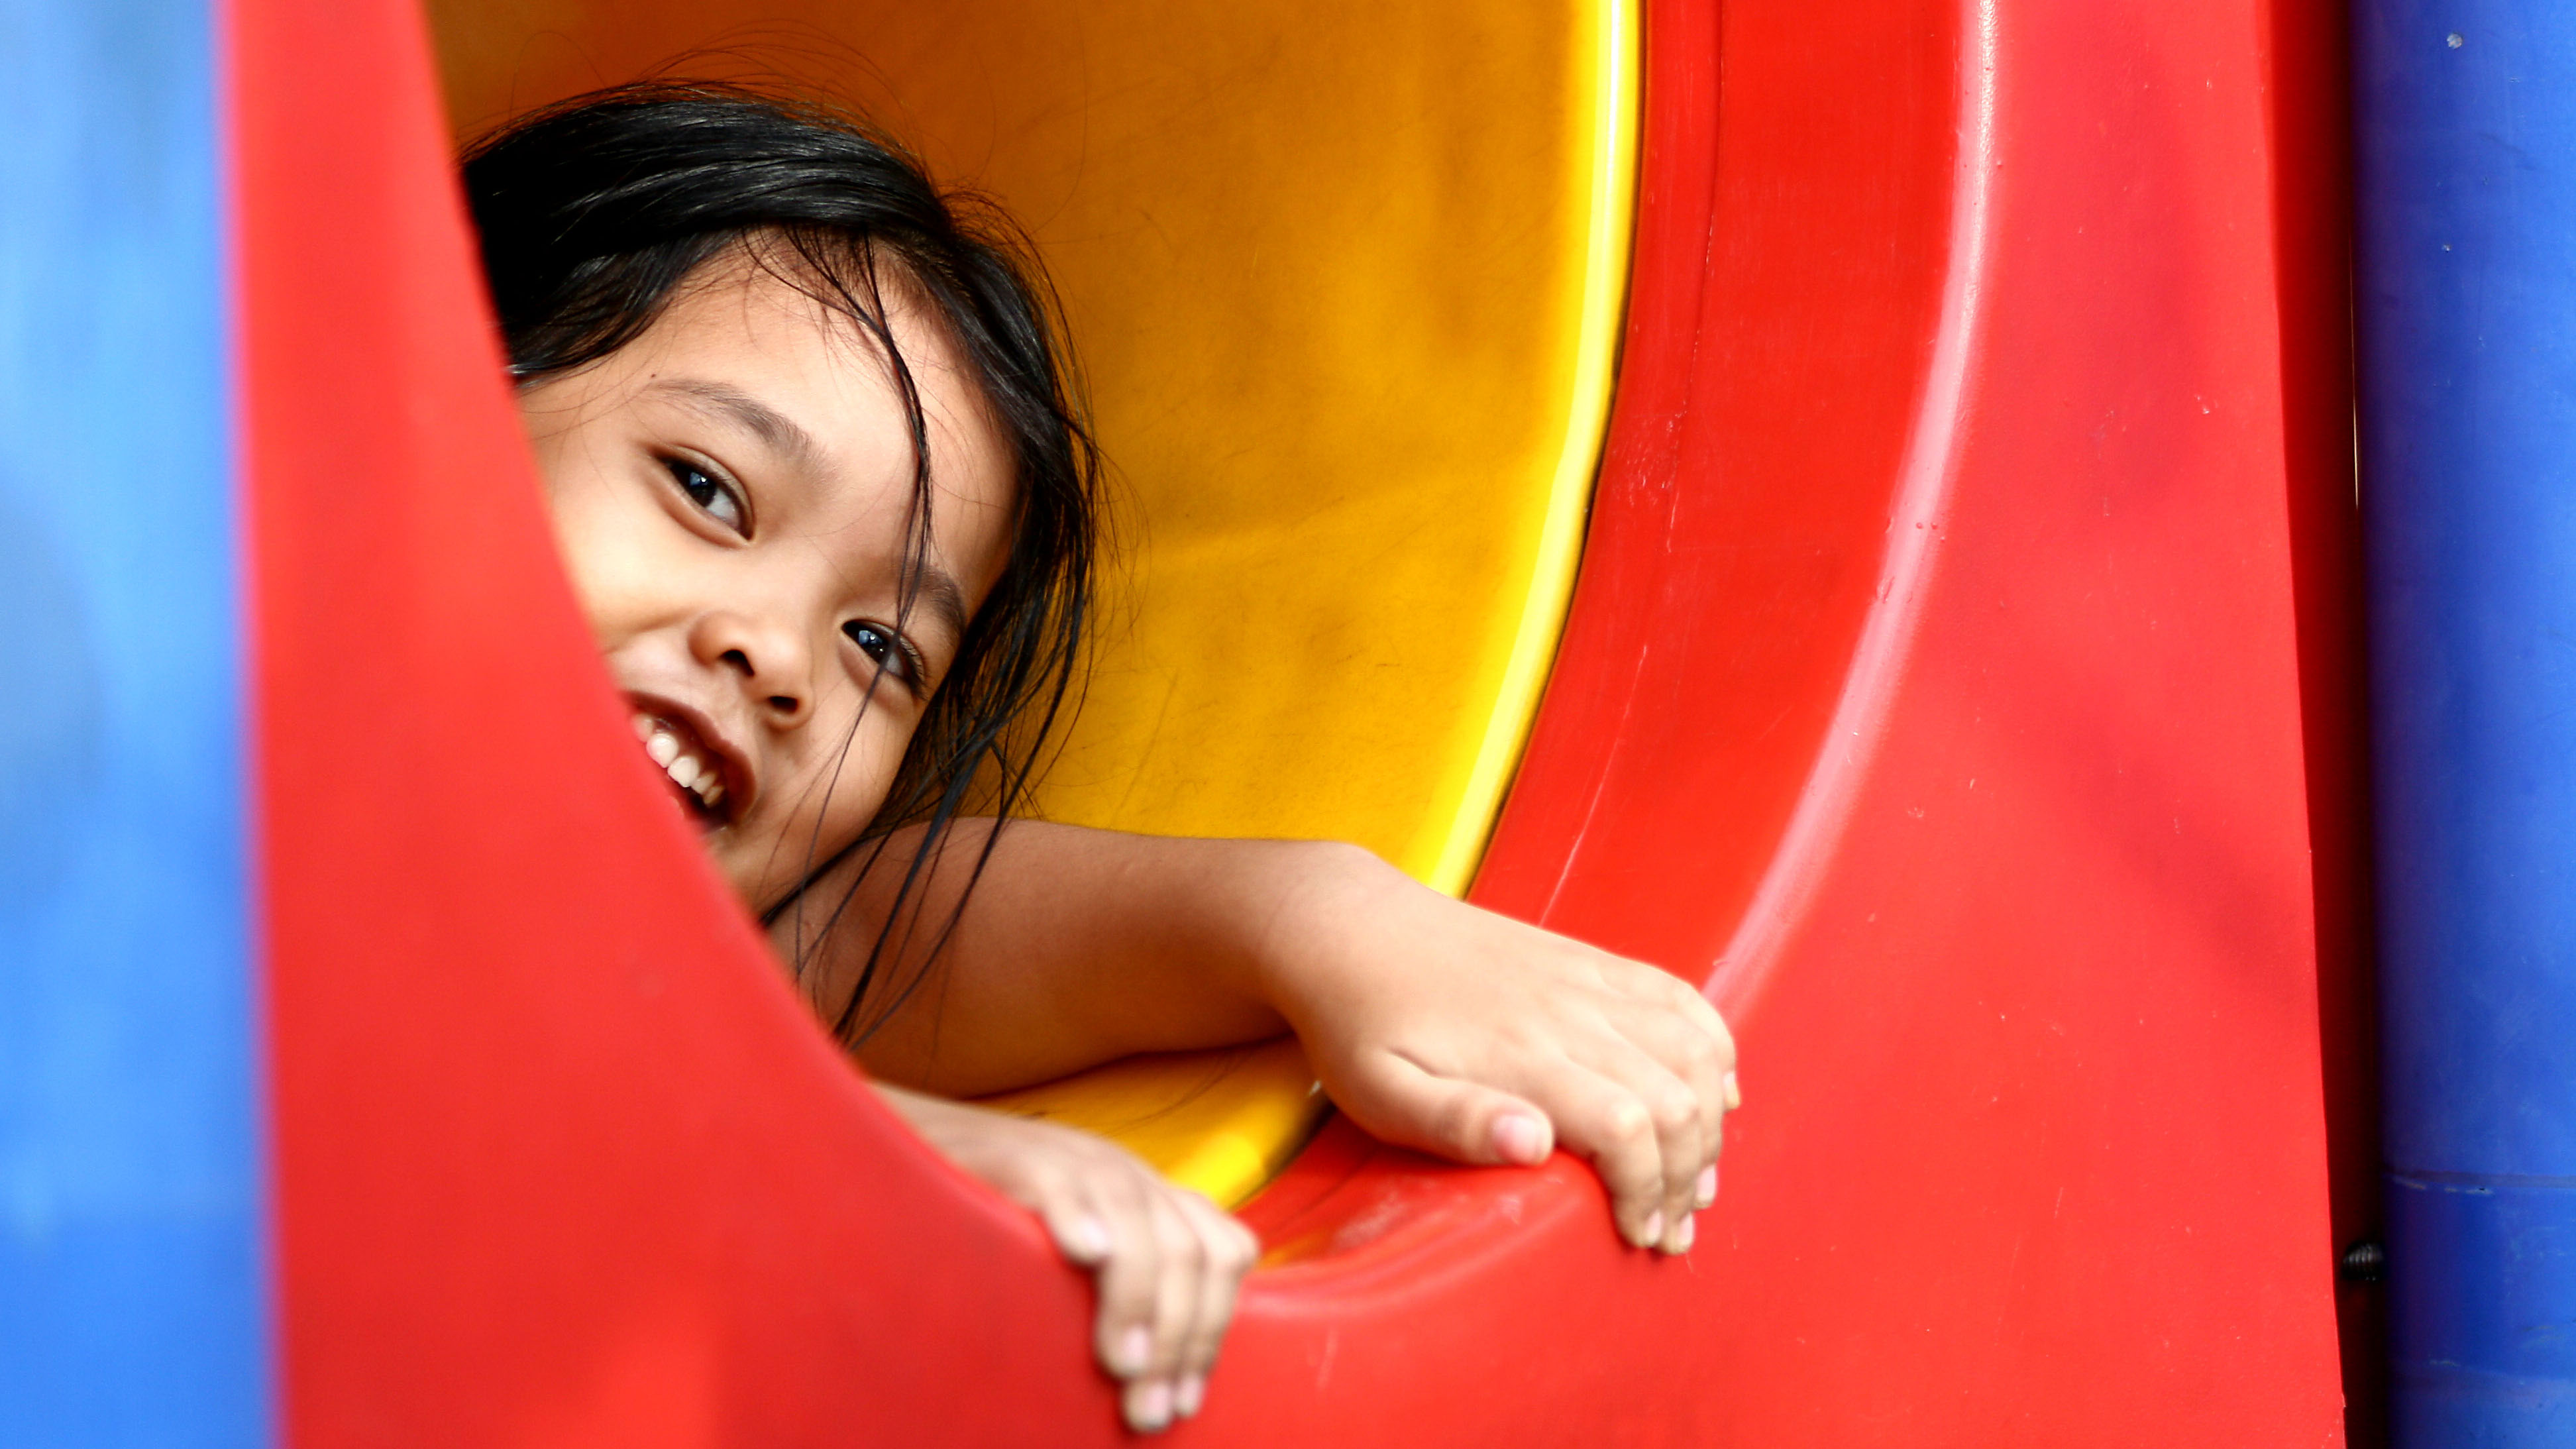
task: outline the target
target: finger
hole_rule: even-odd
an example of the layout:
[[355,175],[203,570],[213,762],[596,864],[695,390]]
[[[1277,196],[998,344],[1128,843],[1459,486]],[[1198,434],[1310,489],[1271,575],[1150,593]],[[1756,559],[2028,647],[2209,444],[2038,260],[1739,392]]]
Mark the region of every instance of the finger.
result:
[[1168,1358],[1169,1308],[1164,1287],[1176,1268],[1166,1219],[1171,1215],[1162,1186],[1146,1169],[1122,1165],[1110,1169],[1093,1184],[1094,1198],[1110,1227],[1114,1248],[1100,1271],[1099,1355],[1106,1371],[1122,1381],[1121,1411],[1129,1427],[1139,1432],[1159,1432],[1172,1418],[1172,1382],[1160,1365]]
[[[1671,997],[1676,1008],[1684,1018],[1700,1028],[1709,1038],[1721,1075],[1731,1082],[1737,1065],[1738,1049],[1730,1028],[1715,1007],[1699,989],[1677,978],[1666,977],[1671,984]],[[1740,1096],[1729,1087],[1728,1111],[1741,1105]]]
[[1715,1162],[1723,1147],[1724,1115],[1742,1105],[1741,1090],[1735,1074],[1736,1046],[1723,1020],[1701,993],[1674,977],[1653,968],[1638,966],[1632,983],[1643,987],[1633,995],[1637,1010],[1620,1016],[1619,1030],[1687,1081],[1699,1101],[1705,1157],[1691,1174],[1690,1206],[1693,1211],[1713,1204],[1716,1188]]
[[1059,1251],[1069,1262],[1087,1268],[1096,1268],[1109,1259],[1113,1246],[1109,1228],[1086,1201],[1057,1197],[1049,1200],[1040,1215]]
[[1588,1158],[1603,1181],[1620,1234],[1634,1246],[1651,1247],[1662,1241],[1668,1230],[1663,1152],[1652,1113],[1637,1093],[1610,1076],[1570,1062],[1547,1083],[1543,1095],[1553,1108],[1565,1145]]
[[[1681,982],[1681,1005],[1686,1017],[1702,1026],[1709,1036],[1718,1073],[1721,1104],[1725,1114],[1741,1109],[1744,1100],[1737,1068],[1739,1059],[1738,1047],[1723,1017],[1699,990]],[[1718,1189],[1717,1158],[1723,1153],[1725,1121],[1719,1116],[1710,1145],[1711,1159],[1695,1180],[1695,1201],[1702,1209],[1714,1203]]]
[[1709,1135],[1703,1128],[1698,1100],[1680,1078],[1659,1066],[1643,1074],[1651,1079],[1639,1089],[1654,1122],[1662,1187],[1660,1248],[1674,1255],[1688,1250],[1694,1234],[1695,1186],[1700,1167],[1710,1158]]
[[1648,1115],[1656,1144],[1655,1212],[1659,1220],[1651,1244],[1669,1252],[1684,1251],[1695,1230],[1691,1225],[1698,1173],[1711,1159],[1712,1124],[1702,1122],[1700,1100],[1683,1079],[1630,1039],[1613,1049],[1596,1044],[1593,1053],[1577,1055],[1577,1060],[1628,1090]]
[[1146,1206],[1134,1184],[1117,1180],[1121,1174],[1092,1183],[1083,1206],[1106,1227],[1111,1247],[1095,1273],[1099,1301],[1095,1329],[1095,1352],[1104,1370],[1114,1378],[1132,1383],[1150,1367],[1158,1262],[1158,1245]]
[[1696,1023],[1675,1012],[1643,1003],[1610,1012],[1615,1029],[1654,1061],[1685,1083],[1695,1099],[1703,1134],[1714,1139],[1727,1109],[1727,1076],[1733,1062],[1720,1043]]
[[[1644,1054],[1680,1080],[1693,1096],[1696,1147],[1688,1157],[1667,1156],[1665,1173],[1677,1200],[1674,1210],[1685,1215],[1707,1205],[1700,1197],[1700,1181],[1720,1150],[1729,1089],[1718,1042],[1678,1012],[1641,1004],[1614,1014],[1616,1029]],[[1674,1133],[1663,1133],[1668,1150],[1672,1149]],[[1681,1227],[1678,1219],[1667,1228]]]
[[1139,1433],[1157,1433],[1169,1427],[1173,1421],[1175,1408],[1173,1386],[1168,1379],[1148,1377],[1131,1381],[1121,1392],[1122,1414],[1130,1428]]
[[1208,1273],[1208,1246],[1181,1205],[1182,1194],[1158,1179],[1149,1188],[1154,1227],[1154,1348],[1143,1375],[1163,1386],[1164,1421],[1170,1421],[1170,1394],[1180,1374],[1181,1347],[1190,1341],[1190,1325],[1198,1316],[1198,1286]]
[[1620,961],[1612,982],[1626,995],[1674,1011],[1709,1037],[1723,1072],[1735,1069],[1736,1048],[1731,1031],[1718,1011],[1703,993],[1690,983],[1662,969],[1640,963]]
[[1377,1111],[1358,1124],[1389,1141],[1476,1165],[1539,1165],[1552,1153],[1556,1137],[1548,1113],[1522,1098],[1486,1085],[1439,1076],[1398,1055],[1381,1052],[1363,1065],[1367,1097],[1385,1103],[1392,1115],[1380,1120]]
[[1257,1256],[1259,1245],[1249,1229],[1197,1193],[1182,1193],[1179,1201],[1206,1249],[1206,1269],[1201,1276],[1198,1299],[1181,1355],[1174,1387],[1174,1417],[1187,1418],[1197,1414],[1237,1300],[1241,1282]]

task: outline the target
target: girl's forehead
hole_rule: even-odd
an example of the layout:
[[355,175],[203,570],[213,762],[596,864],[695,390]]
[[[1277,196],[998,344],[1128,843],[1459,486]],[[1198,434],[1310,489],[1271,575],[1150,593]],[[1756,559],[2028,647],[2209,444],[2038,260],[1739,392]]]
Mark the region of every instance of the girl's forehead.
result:
[[928,425],[962,435],[948,441],[933,435],[932,446],[972,444],[964,435],[985,421],[982,398],[945,329],[911,284],[887,275],[873,304],[863,295],[850,300],[869,309],[865,322],[819,281],[809,281],[777,264],[736,250],[707,264],[678,288],[637,346],[667,358],[719,366],[753,376],[813,409],[854,412],[874,440],[886,417],[899,423],[894,442],[911,451],[903,385],[907,380]]
[[[624,350],[626,377],[602,380],[616,389],[609,405],[679,412],[756,454],[775,508],[792,508],[826,529],[867,521],[895,508],[908,518],[925,501],[932,538],[973,598],[980,599],[1000,572],[1015,495],[1013,459],[979,387],[937,314],[908,279],[889,271],[881,277],[882,326],[903,366],[895,367],[883,337],[817,293],[822,288],[777,264],[738,250],[709,264],[678,289],[656,322]],[[926,448],[930,489],[917,493]]]

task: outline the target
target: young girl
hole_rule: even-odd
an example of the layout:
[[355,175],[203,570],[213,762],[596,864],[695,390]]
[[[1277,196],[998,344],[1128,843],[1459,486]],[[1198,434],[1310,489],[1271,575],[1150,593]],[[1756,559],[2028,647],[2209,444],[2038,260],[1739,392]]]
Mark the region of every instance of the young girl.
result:
[[1132,1053],[1217,1047],[1295,1031],[1336,1105],[1377,1136],[1473,1163],[1538,1163],[1560,1143],[1596,1164],[1628,1242],[1680,1254],[1714,1193],[1722,1116],[1738,1102],[1727,1030],[1698,994],[1666,974],[1447,899],[1353,847],[1311,842],[1146,838],[1013,818],[1079,657],[1093,544],[1096,470],[1033,265],[991,214],[935,191],[914,163],[850,123],[815,109],[726,87],[660,85],[607,91],[539,113],[473,148],[464,172],[493,294],[569,576],[647,753],[820,1012],[924,1137],[1034,1214],[1100,1288],[1095,1350],[1139,1430],[1195,1414],[1254,1241],[1234,1220],[1104,1139],[952,1101],[1042,1081]]

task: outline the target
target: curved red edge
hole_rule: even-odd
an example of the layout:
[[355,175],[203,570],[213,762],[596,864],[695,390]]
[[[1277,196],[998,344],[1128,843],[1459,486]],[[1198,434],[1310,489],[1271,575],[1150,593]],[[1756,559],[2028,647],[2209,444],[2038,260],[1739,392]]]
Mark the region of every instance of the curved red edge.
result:
[[[1650,7],[1646,143],[1629,338],[1582,577],[1549,694],[1474,898],[1704,981],[1737,1017],[1750,1093],[1689,1279],[1622,1283],[1626,1364],[1591,1366],[1604,1433],[1686,1442],[2333,1442],[2341,1437],[2324,1107],[2344,1118],[2343,1217],[2371,1135],[2352,1103],[2359,960],[2350,512],[2333,409],[2350,387],[2338,312],[2337,15],[2314,5],[2117,6],[2078,13],[1976,2],[1886,7]],[[1428,1220],[1417,1259],[1528,1231],[1479,1184],[1439,1198],[1435,1172],[1344,1133],[1252,1206],[1294,1279],[1312,1261],[1319,1319],[1341,1289],[1349,1243]],[[1518,1215],[1587,1185],[1572,1175],[1523,1189]],[[1536,1373],[1508,1330],[1477,1351]],[[1540,1320],[1567,1310],[1549,1284],[1519,1300]],[[2339,1055],[2319,1061],[2321,999]],[[1556,1220],[1597,1235],[1597,1207]]]
[[[1333,1127],[1247,1212],[1272,1244],[1191,1438],[1227,1443],[2330,1442],[2337,1416],[2283,377],[2315,317],[2281,300],[2305,233],[2282,226],[2264,86],[2274,45],[2323,39],[2247,0],[2101,6],[1650,3],[1643,193],[1626,362],[1582,582],[1548,698],[1477,897],[1701,979],[1735,933],[1808,789],[1881,585],[1892,507],[1951,300],[1963,96],[1986,95],[1991,231],[1922,593],[1868,717],[1879,721],[1744,1030],[1747,1094],[1721,1200],[1684,1263],[1620,1250],[1583,1168],[1473,1172],[1433,1166]],[[886,1117],[810,1024],[635,762],[555,567],[471,271],[417,18],[398,0],[235,0],[238,197],[288,1432],[301,1444],[1106,1443],[1123,1437],[1084,1346],[1088,1293],[1019,1214],[955,1175]]]

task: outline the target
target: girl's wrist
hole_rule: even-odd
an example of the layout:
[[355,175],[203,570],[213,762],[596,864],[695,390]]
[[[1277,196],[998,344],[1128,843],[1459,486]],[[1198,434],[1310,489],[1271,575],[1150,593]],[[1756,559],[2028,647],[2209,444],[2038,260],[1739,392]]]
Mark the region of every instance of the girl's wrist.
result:
[[1262,842],[1266,849],[1251,885],[1251,904],[1238,915],[1247,932],[1238,950],[1249,989],[1301,1037],[1313,1042],[1313,1012],[1342,993],[1332,977],[1333,962],[1354,959],[1355,953],[1333,949],[1330,939],[1368,913],[1367,901],[1405,878],[1372,852],[1358,845],[1329,841]]

